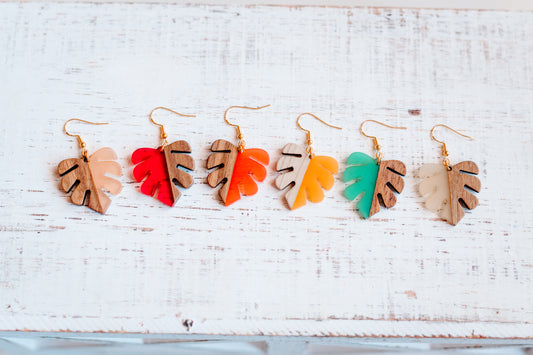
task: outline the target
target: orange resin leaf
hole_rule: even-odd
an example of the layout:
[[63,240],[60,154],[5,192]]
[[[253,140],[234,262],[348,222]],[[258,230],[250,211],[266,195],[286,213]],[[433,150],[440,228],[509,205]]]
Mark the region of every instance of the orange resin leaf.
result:
[[207,169],[216,169],[208,175],[207,182],[212,188],[222,184],[219,194],[226,206],[227,206],[240,199],[241,194],[247,196],[253,195],[258,191],[258,187],[255,181],[262,181],[266,178],[267,172],[265,167],[269,162],[269,157],[267,152],[261,149],[245,149],[241,154],[236,146],[224,140],[218,140],[213,143],[211,149],[213,153],[208,157],[207,164]]
[[240,199],[240,195],[251,196],[258,192],[258,186],[254,180],[261,182],[266,178],[267,172],[265,167],[269,162],[269,157],[267,152],[261,149],[253,149],[245,149],[242,153],[238,153],[235,164],[225,204],[227,206]]

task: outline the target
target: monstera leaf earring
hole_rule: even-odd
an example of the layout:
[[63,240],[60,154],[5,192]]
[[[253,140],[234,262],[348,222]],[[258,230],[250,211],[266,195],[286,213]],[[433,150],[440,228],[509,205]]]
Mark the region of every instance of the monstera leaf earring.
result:
[[309,113],[301,113],[297,119],[297,126],[307,133],[307,142],[306,146],[290,143],[285,146],[282,151],[283,156],[279,160],[276,166],[276,170],[282,173],[275,179],[275,184],[278,189],[282,190],[289,187],[285,195],[286,200],[290,209],[293,210],[305,205],[307,199],[311,202],[318,203],[324,199],[324,193],[321,189],[330,190],[334,184],[334,176],[338,171],[338,163],[334,158],[327,156],[316,156],[313,150],[311,132],[300,125],[300,118],[305,115],[311,116],[330,127],[338,129],[343,129],[332,125],[325,122],[313,114]]
[[132,163],[136,165],[133,171],[134,178],[138,182],[142,182],[140,190],[143,194],[156,197],[160,201],[168,206],[172,207],[181,195],[178,185],[184,188],[189,188],[193,183],[193,177],[187,172],[194,170],[194,161],[190,154],[191,150],[190,145],[185,140],[180,140],[169,144],[167,141],[167,135],[163,125],[154,121],[152,116],[155,111],[161,109],[168,111],[183,117],[197,117],[193,115],[185,115],[165,107],[156,107],[150,113],[149,118],[152,123],[160,127],[160,133],[161,143],[159,147],[155,149],[151,148],[140,148],[134,151],[131,157]]
[[69,136],[77,138],[81,151],[81,158],[72,158],[61,161],[58,166],[58,172],[61,177],[61,188],[67,193],[72,192],[70,198],[72,203],[78,205],[83,205],[87,203],[88,207],[102,214],[106,212],[112,200],[103,192],[104,189],[115,196],[121,191],[122,187],[121,183],[117,180],[105,174],[109,174],[117,176],[122,176],[122,167],[115,161],[117,157],[116,153],[110,148],[101,148],[89,156],[85,142],[81,139],[80,135],[72,134],[67,131],[67,124],[72,121],[77,121],[94,125],[104,125],[108,123],[95,123],[75,118],[69,120],[65,123],[63,128],[65,133]]
[[439,140],[434,136],[434,132],[437,127],[444,127],[466,138],[473,139],[472,137],[463,134],[443,124],[438,124],[431,129],[431,138],[442,145],[442,151],[443,159],[442,164],[426,164],[421,167],[419,171],[420,177],[425,178],[419,185],[419,193],[426,198],[425,203],[426,208],[438,214],[438,216],[447,221],[452,225],[457,225],[465,214],[463,207],[472,210],[478,206],[478,198],[471,192],[479,192],[481,188],[480,180],[475,176],[479,172],[476,164],[471,161],[464,161],[452,166],[448,157],[449,154],[445,143]]
[[207,182],[211,187],[215,187],[220,184],[224,185],[219,189],[219,195],[226,207],[240,199],[241,194],[246,196],[250,196],[256,194],[258,190],[257,181],[262,182],[266,177],[267,171],[264,165],[268,165],[269,161],[269,154],[264,150],[255,148],[249,149],[245,149],[245,142],[239,125],[230,123],[227,118],[228,112],[234,108],[257,110],[271,106],[267,105],[255,108],[243,106],[231,106],[225,111],[224,120],[230,126],[236,127],[238,142],[237,146],[223,139],[216,140],[211,147],[212,152],[209,156],[206,163],[207,169],[215,169],[207,176]]
[[366,134],[363,128],[365,123],[369,122],[373,122],[392,129],[406,129],[406,127],[395,127],[373,120],[365,120],[360,127],[361,134],[369,138],[373,139],[376,152],[376,159],[370,156],[361,152],[354,152],[348,157],[347,164],[348,166],[344,173],[344,182],[354,182],[345,188],[345,196],[350,200],[354,200],[357,196],[362,195],[357,205],[360,214],[366,219],[380,211],[380,205],[388,208],[393,207],[397,201],[394,192],[401,193],[404,187],[403,177],[406,173],[405,165],[401,161],[395,160],[382,161],[383,155],[377,137]]

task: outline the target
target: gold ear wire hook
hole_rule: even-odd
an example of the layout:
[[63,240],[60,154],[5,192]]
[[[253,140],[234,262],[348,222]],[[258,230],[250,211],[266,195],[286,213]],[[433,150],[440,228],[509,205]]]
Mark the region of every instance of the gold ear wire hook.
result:
[[237,133],[237,138],[239,139],[238,146],[240,152],[244,151],[245,143],[241,130],[239,125],[230,123],[227,118],[227,115],[230,110],[236,108],[246,109],[253,110],[259,110],[270,106],[270,104],[259,107],[255,107],[239,106],[232,106],[227,109],[224,114],[224,120],[227,124],[231,126],[236,127]]
[[87,151],[85,142],[82,140],[80,135],[78,134],[72,134],[68,132],[67,127],[68,123],[72,121],[77,121],[93,125],[106,125],[109,123],[97,123],[88,121],[81,119],[75,118],[73,118],[66,121],[63,127],[64,132],[69,136],[77,138],[79,145],[81,149],[81,153],[83,158],[87,159]]
[[474,138],[470,136],[463,134],[452,128],[446,125],[442,124],[437,124],[432,128],[430,132],[431,136],[432,139],[441,144],[442,144],[442,154],[444,157],[443,162],[443,164],[446,168],[450,169],[450,165],[449,167],[450,162],[448,158],[449,153],[446,146],[445,142],[439,140],[435,137],[434,132],[437,127],[442,127],[446,128],[459,135],[469,139],[474,140]]
[[161,148],[164,148],[168,143],[166,139],[167,135],[164,128],[164,125],[159,123],[155,122],[153,118],[153,115],[156,110],[163,109],[183,117],[196,117],[195,115],[191,115],[183,114],[168,108],[160,106],[155,108],[150,112],[149,117],[150,121],[154,124],[160,127],[160,137],[162,140],[161,144]]
[[307,146],[306,150],[312,158],[313,154],[312,143],[312,138],[310,130],[303,128],[300,123],[300,120],[302,116],[307,115],[311,116],[327,126],[333,128],[337,129],[342,130],[342,128],[329,124],[321,119],[315,115],[311,113],[306,112],[299,115],[297,119],[297,126],[302,130],[306,132]]
[[360,131],[363,136],[373,139],[376,152],[376,157],[378,165],[380,163],[383,156],[382,152],[381,151],[381,147],[376,136],[372,136],[365,133],[364,128],[364,124],[368,122],[373,122],[386,127],[393,129],[407,129],[406,127],[396,126],[392,126],[372,119],[368,119],[368,120],[363,121],[360,126]]

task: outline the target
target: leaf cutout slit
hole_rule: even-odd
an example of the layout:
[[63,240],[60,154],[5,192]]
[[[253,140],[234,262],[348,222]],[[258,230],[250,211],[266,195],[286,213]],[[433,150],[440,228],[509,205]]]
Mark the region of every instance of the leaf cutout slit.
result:
[[465,170],[461,169],[459,169],[459,172],[472,176],[476,176],[478,174],[473,173],[470,171]]
[[[74,165],[70,168],[62,173],[59,173],[59,176],[62,177],[66,175],[72,171],[78,168],[79,166],[79,164],[76,164]],[[79,180],[76,181],[79,183]],[[67,192],[71,192],[69,191],[71,190],[67,191]]]
[[[388,183],[387,181],[386,186],[394,192],[399,194],[400,193],[402,192],[400,191],[398,191],[389,181]],[[380,194],[379,194],[380,196],[382,195]],[[382,205],[384,205],[383,202]],[[402,176],[404,176],[403,174]]]
[[214,186],[211,187],[215,188],[221,185],[225,185],[228,181],[228,178],[224,177],[226,178],[224,178]]
[[387,166],[386,169],[393,173],[397,174],[403,177],[406,175],[404,174],[403,174],[400,172],[396,170],[391,168],[390,166]]
[[280,173],[290,172],[294,171],[294,168],[292,167],[289,167],[287,168],[282,169],[276,171]]
[[83,200],[82,205],[87,206],[89,205],[90,197],[91,193],[90,190],[86,190],[84,196]]
[[385,206],[385,201],[384,203],[383,196],[381,194],[377,194],[378,203],[382,206]]
[[464,186],[464,188],[474,192],[479,192],[479,191],[475,189],[475,188],[468,185],[469,184],[464,184],[463,188]]
[[[79,185],[81,181],[78,178],[72,185],[66,193],[70,193],[74,190],[75,190],[78,185]],[[60,176],[62,176],[66,174],[66,173],[62,175]],[[69,171],[73,171],[71,170],[73,169],[69,170]]]
[[466,202],[462,199],[464,198],[459,198],[458,201],[460,203],[461,207],[465,209],[469,209],[467,205],[466,206]]

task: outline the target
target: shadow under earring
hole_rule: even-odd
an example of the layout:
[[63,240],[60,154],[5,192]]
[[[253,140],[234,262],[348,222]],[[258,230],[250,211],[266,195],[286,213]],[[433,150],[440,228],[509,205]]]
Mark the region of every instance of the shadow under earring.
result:
[[239,126],[231,123],[227,119],[228,111],[234,108],[239,108],[253,110],[258,110],[267,107],[271,105],[266,105],[261,107],[255,108],[243,106],[231,106],[225,111],[224,120],[228,125],[236,127],[238,142],[238,146],[222,139],[217,140],[212,144],[211,149],[212,153],[208,157],[206,164],[207,169],[215,169],[208,174],[207,181],[210,187],[215,187],[221,184],[223,185],[218,192],[226,207],[240,199],[241,195],[250,196],[256,194],[258,190],[257,181],[262,182],[266,177],[267,171],[264,165],[268,165],[269,161],[269,154],[264,150],[255,148],[249,149],[245,149],[245,142]]
[[313,114],[309,113],[303,113],[298,116],[297,122],[298,127],[306,132],[307,136],[307,142],[306,146],[290,143],[285,146],[282,151],[283,156],[279,160],[276,165],[276,170],[282,173],[276,178],[275,183],[276,187],[281,190],[290,187],[285,196],[286,200],[290,209],[293,210],[305,205],[307,200],[314,203],[321,202],[324,198],[324,193],[322,189],[329,190],[333,187],[335,179],[334,176],[338,171],[338,163],[334,158],[327,156],[315,156],[312,146],[311,132],[301,126],[299,122],[301,117],[305,115],[310,115],[324,124],[330,127],[338,129],[343,129],[332,125],[325,122]]
[[365,153],[359,152],[352,153],[348,158],[347,163],[348,166],[344,173],[344,181],[353,183],[345,188],[345,195],[349,200],[353,200],[362,193],[362,196],[357,205],[360,214],[366,219],[380,211],[380,204],[387,208],[393,207],[398,202],[394,193],[401,193],[404,187],[403,177],[406,173],[405,165],[401,161],[395,160],[382,161],[383,156],[377,137],[367,135],[364,131],[363,127],[366,122],[373,122],[392,129],[406,129],[406,127],[395,127],[373,120],[365,120],[360,127],[361,134],[369,138],[373,139],[376,152],[376,157],[375,159]]
[[442,155],[444,156],[442,164],[424,164],[419,171],[420,178],[426,178],[419,184],[419,191],[422,196],[426,198],[425,203],[426,208],[438,214],[438,216],[445,220],[452,225],[457,225],[465,214],[463,207],[472,210],[478,206],[478,198],[471,192],[479,192],[481,188],[480,180],[476,176],[479,172],[477,165],[471,161],[464,161],[452,166],[450,164],[446,144],[442,141],[436,139],[434,135],[434,130],[440,126],[448,129],[466,138],[473,139],[472,137],[463,134],[443,124],[438,124],[431,129],[431,138],[442,145]]
[[119,181],[106,175],[111,174],[117,176],[122,176],[122,167],[114,160],[117,160],[117,154],[110,148],[101,148],[89,156],[85,143],[79,135],[72,134],[67,131],[67,124],[72,121],[76,121],[96,125],[104,125],[108,123],[95,123],[79,119],[69,119],[64,125],[63,129],[66,134],[72,137],[76,137],[81,149],[81,158],[76,158],[66,159],[60,162],[58,166],[58,172],[61,177],[61,188],[67,193],[72,192],[70,198],[72,203],[78,205],[84,205],[86,202],[88,207],[102,214],[106,212],[111,203],[111,199],[102,190],[106,190],[111,194],[116,195],[121,191],[122,185]]
[[136,165],[133,171],[134,178],[138,182],[142,182],[140,190],[145,195],[156,197],[160,201],[169,206],[172,207],[180,197],[181,193],[178,188],[178,184],[185,188],[189,188],[193,183],[193,177],[186,171],[179,168],[181,167],[190,171],[194,170],[194,161],[190,154],[191,150],[190,146],[187,141],[181,140],[168,144],[167,139],[167,135],[162,124],[156,123],[153,119],[153,113],[159,109],[163,109],[183,117],[197,117],[194,115],[186,115],[164,107],[157,107],[152,110],[149,116],[150,121],[154,124],[160,127],[160,132],[161,144],[157,149],[149,148],[140,148],[134,151],[131,157],[132,163]]

